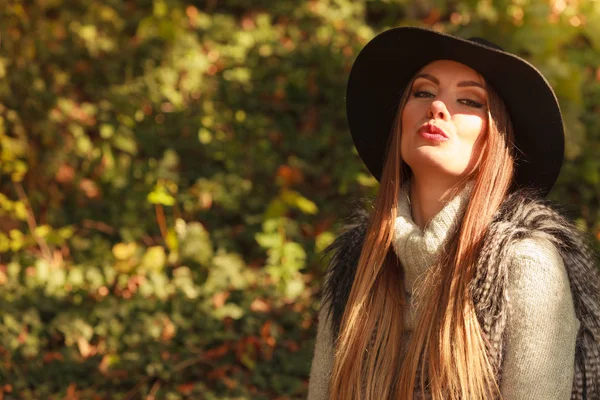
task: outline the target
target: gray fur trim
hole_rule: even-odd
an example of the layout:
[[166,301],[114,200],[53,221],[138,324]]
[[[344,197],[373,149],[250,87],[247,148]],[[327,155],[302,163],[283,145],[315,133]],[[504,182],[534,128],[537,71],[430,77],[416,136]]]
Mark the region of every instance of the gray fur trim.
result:
[[[510,195],[501,206],[486,234],[477,266],[477,272],[471,286],[476,312],[486,340],[488,354],[496,369],[498,382],[500,380],[503,351],[503,337],[507,316],[507,296],[508,266],[506,261],[513,244],[525,238],[542,236],[555,245],[562,257],[567,270],[576,313],[581,325],[577,338],[574,375],[571,400],[600,399],[600,276],[598,260],[587,238],[547,200],[541,199],[535,193],[522,190]],[[341,321],[354,278],[369,219],[366,212],[360,211],[355,213],[345,230],[326,251],[332,255],[324,290],[324,301],[329,302],[334,338],[338,334]]]

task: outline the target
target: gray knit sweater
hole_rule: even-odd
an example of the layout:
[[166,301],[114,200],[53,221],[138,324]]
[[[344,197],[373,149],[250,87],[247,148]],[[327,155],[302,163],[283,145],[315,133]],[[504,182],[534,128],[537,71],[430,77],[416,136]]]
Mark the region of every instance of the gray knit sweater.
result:
[[[509,302],[509,311],[505,335],[505,354],[502,367],[501,393],[505,400],[570,400],[574,369],[575,341],[580,323],[576,317],[567,274],[561,257],[556,248],[546,238],[522,239],[512,250],[508,288]],[[410,301],[404,313],[406,332],[403,337],[406,344],[418,318],[415,305],[418,300],[415,294],[427,269],[438,256],[445,239],[462,216],[472,189],[471,184],[446,204],[442,210],[421,230],[412,219],[407,185],[401,190],[394,236],[394,249],[405,270],[405,290],[410,297]],[[309,384],[309,400],[327,400],[327,390],[334,357],[334,351],[331,322],[327,317],[329,309],[328,304],[323,304],[320,311],[317,337]]]

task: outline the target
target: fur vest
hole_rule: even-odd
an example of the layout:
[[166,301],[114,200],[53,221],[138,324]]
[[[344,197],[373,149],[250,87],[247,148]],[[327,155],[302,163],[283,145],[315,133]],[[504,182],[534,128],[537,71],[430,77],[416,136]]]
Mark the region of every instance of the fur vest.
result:
[[[478,259],[476,274],[471,284],[473,300],[477,316],[486,340],[486,349],[499,380],[503,356],[503,335],[507,318],[508,251],[514,242],[536,235],[542,235],[555,245],[563,259],[569,280],[576,314],[581,324],[577,335],[573,383],[571,399],[584,400],[600,399],[600,276],[597,259],[584,235],[547,200],[541,199],[530,192],[522,190],[508,196],[495,216],[486,234]],[[324,299],[331,305],[330,310],[332,321],[333,337],[337,337],[345,307],[352,287],[369,217],[363,210],[354,215],[344,231],[326,251],[332,255],[324,288]]]

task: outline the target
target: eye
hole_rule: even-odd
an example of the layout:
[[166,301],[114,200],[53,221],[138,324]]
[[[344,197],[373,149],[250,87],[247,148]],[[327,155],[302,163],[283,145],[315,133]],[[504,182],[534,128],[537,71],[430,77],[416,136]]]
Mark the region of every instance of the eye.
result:
[[413,92],[413,97],[418,98],[429,98],[434,97],[434,94],[430,92],[423,90],[417,90]]
[[459,99],[458,102],[465,105],[469,107],[478,108],[482,108],[484,105],[482,103],[469,99]]

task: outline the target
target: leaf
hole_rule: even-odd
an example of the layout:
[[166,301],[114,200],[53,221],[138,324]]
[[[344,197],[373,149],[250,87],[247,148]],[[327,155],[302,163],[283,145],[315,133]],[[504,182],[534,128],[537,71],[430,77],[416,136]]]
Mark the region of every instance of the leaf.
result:
[[235,320],[242,318],[245,313],[243,309],[239,306],[232,303],[228,303],[221,307],[222,308],[214,309],[211,314],[215,318],[221,320],[227,317],[229,317]]
[[115,354],[105,354],[102,358],[98,368],[100,372],[106,375],[112,367],[118,365],[121,359],[119,355]]
[[291,271],[296,271],[301,269],[304,267],[306,258],[306,253],[303,247],[299,244],[295,242],[286,242],[283,247],[282,262],[282,266],[287,269]]
[[318,209],[315,203],[301,195],[301,194],[295,191],[284,189],[281,194],[281,197],[284,202],[289,205],[298,208],[306,214],[317,214]]
[[114,136],[115,131],[113,126],[108,124],[102,124],[100,127],[100,136],[104,139],[109,139]]
[[[214,257],[213,262],[214,268],[211,268],[207,279],[204,285],[205,290],[211,293],[222,291],[232,288],[237,289],[243,289],[247,286],[248,282],[244,274],[245,265],[242,259],[238,254],[228,253],[220,253]],[[237,311],[233,312],[237,315]]]
[[112,247],[112,251],[113,255],[117,260],[124,261],[131,259],[135,254],[137,250],[138,246],[134,241],[129,243],[118,243]]
[[14,214],[16,218],[24,222],[27,218],[28,212],[27,213],[27,208],[23,202],[18,201],[14,203]]
[[269,203],[265,211],[264,216],[265,220],[276,218],[284,216],[287,212],[289,208],[287,204],[280,197],[276,197]]
[[310,214],[312,215],[317,213],[318,209],[315,203],[308,199],[301,196],[297,198],[296,203],[296,207],[298,208],[306,214]]
[[120,131],[116,131],[118,132],[112,137],[112,143],[115,148],[120,150],[131,155],[136,155],[138,151],[138,147],[137,143],[134,138],[130,137],[125,133]]
[[285,296],[289,299],[295,299],[304,291],[305,287],[305,286],[304,282],[300,279],[295,279],[286,283],[285,286],[284,292]]
[[259,245],[263,248],[267,249],[280,246],[283,244],[283,237],[278,233],[255,233],[255,239]]
[[320,233],[315,239],[315,252],[317,253],[321,253],[335,240],[335,236],[332,232],[327,231]]
[[140,265],[142,267],[149,270],[159,271],[163,269],[165,265],[166,261],[166,257],[164,247],[160,246],[153,246],[148,248],[142,258]]
[[250,370],[253,371],[256,367],[256,362],[249,354],[245,353],[240,357],[240,362]]
[[9,231],[10,243],[10,247],[11,251],[15,252],[22,248],[25,243],[25,237],[22,232],[16,229],[13,229]]
[[356,179],[359,184],[366,187],[375,187],[379,184],[377,180],[373,175],[367,174],[360,172],[362,173],[358,173]]
[[34,231],[36,236],[41,237],[43,238],[47,236],[51,229],[50,226],[46,225],[40,225],[36,227]]
[[38,259],[35,264],[35,275],[37,282],[42,284],[47,282],[50,275],[50,266],[48,262],[46,260],[42,259]]
[[165,187],[161,185],[157,185],[152,192],[148,194],[147,199],[149,203],[154,204],[159,204],[167,206],[172,206],[176,203],[175,198],[166,191]]
[[83,358],[88,358],[91,354],[92,356],[92,349],[89,342],[83,337],[79,337],[78,339],[77,337],[77,345],[80,353]]
[[182,219],[176,226],[179,239],[179,252],[183,261],[193,261],[203,266],[208,266],[213,258],[213,245],[208,232],[199,222],[193,222],[186,224]]
[[163,319],[163,328],[161,334],[161,340],[165,341],[169,341],[176,336],[176,331],[177,331],[176,327],[167,315]]
[[179,245],[179,241],[176,233],[174,229],[169,229],[165,238],[165,242],[167,246],[170,250],[174,252],[178,251]]

